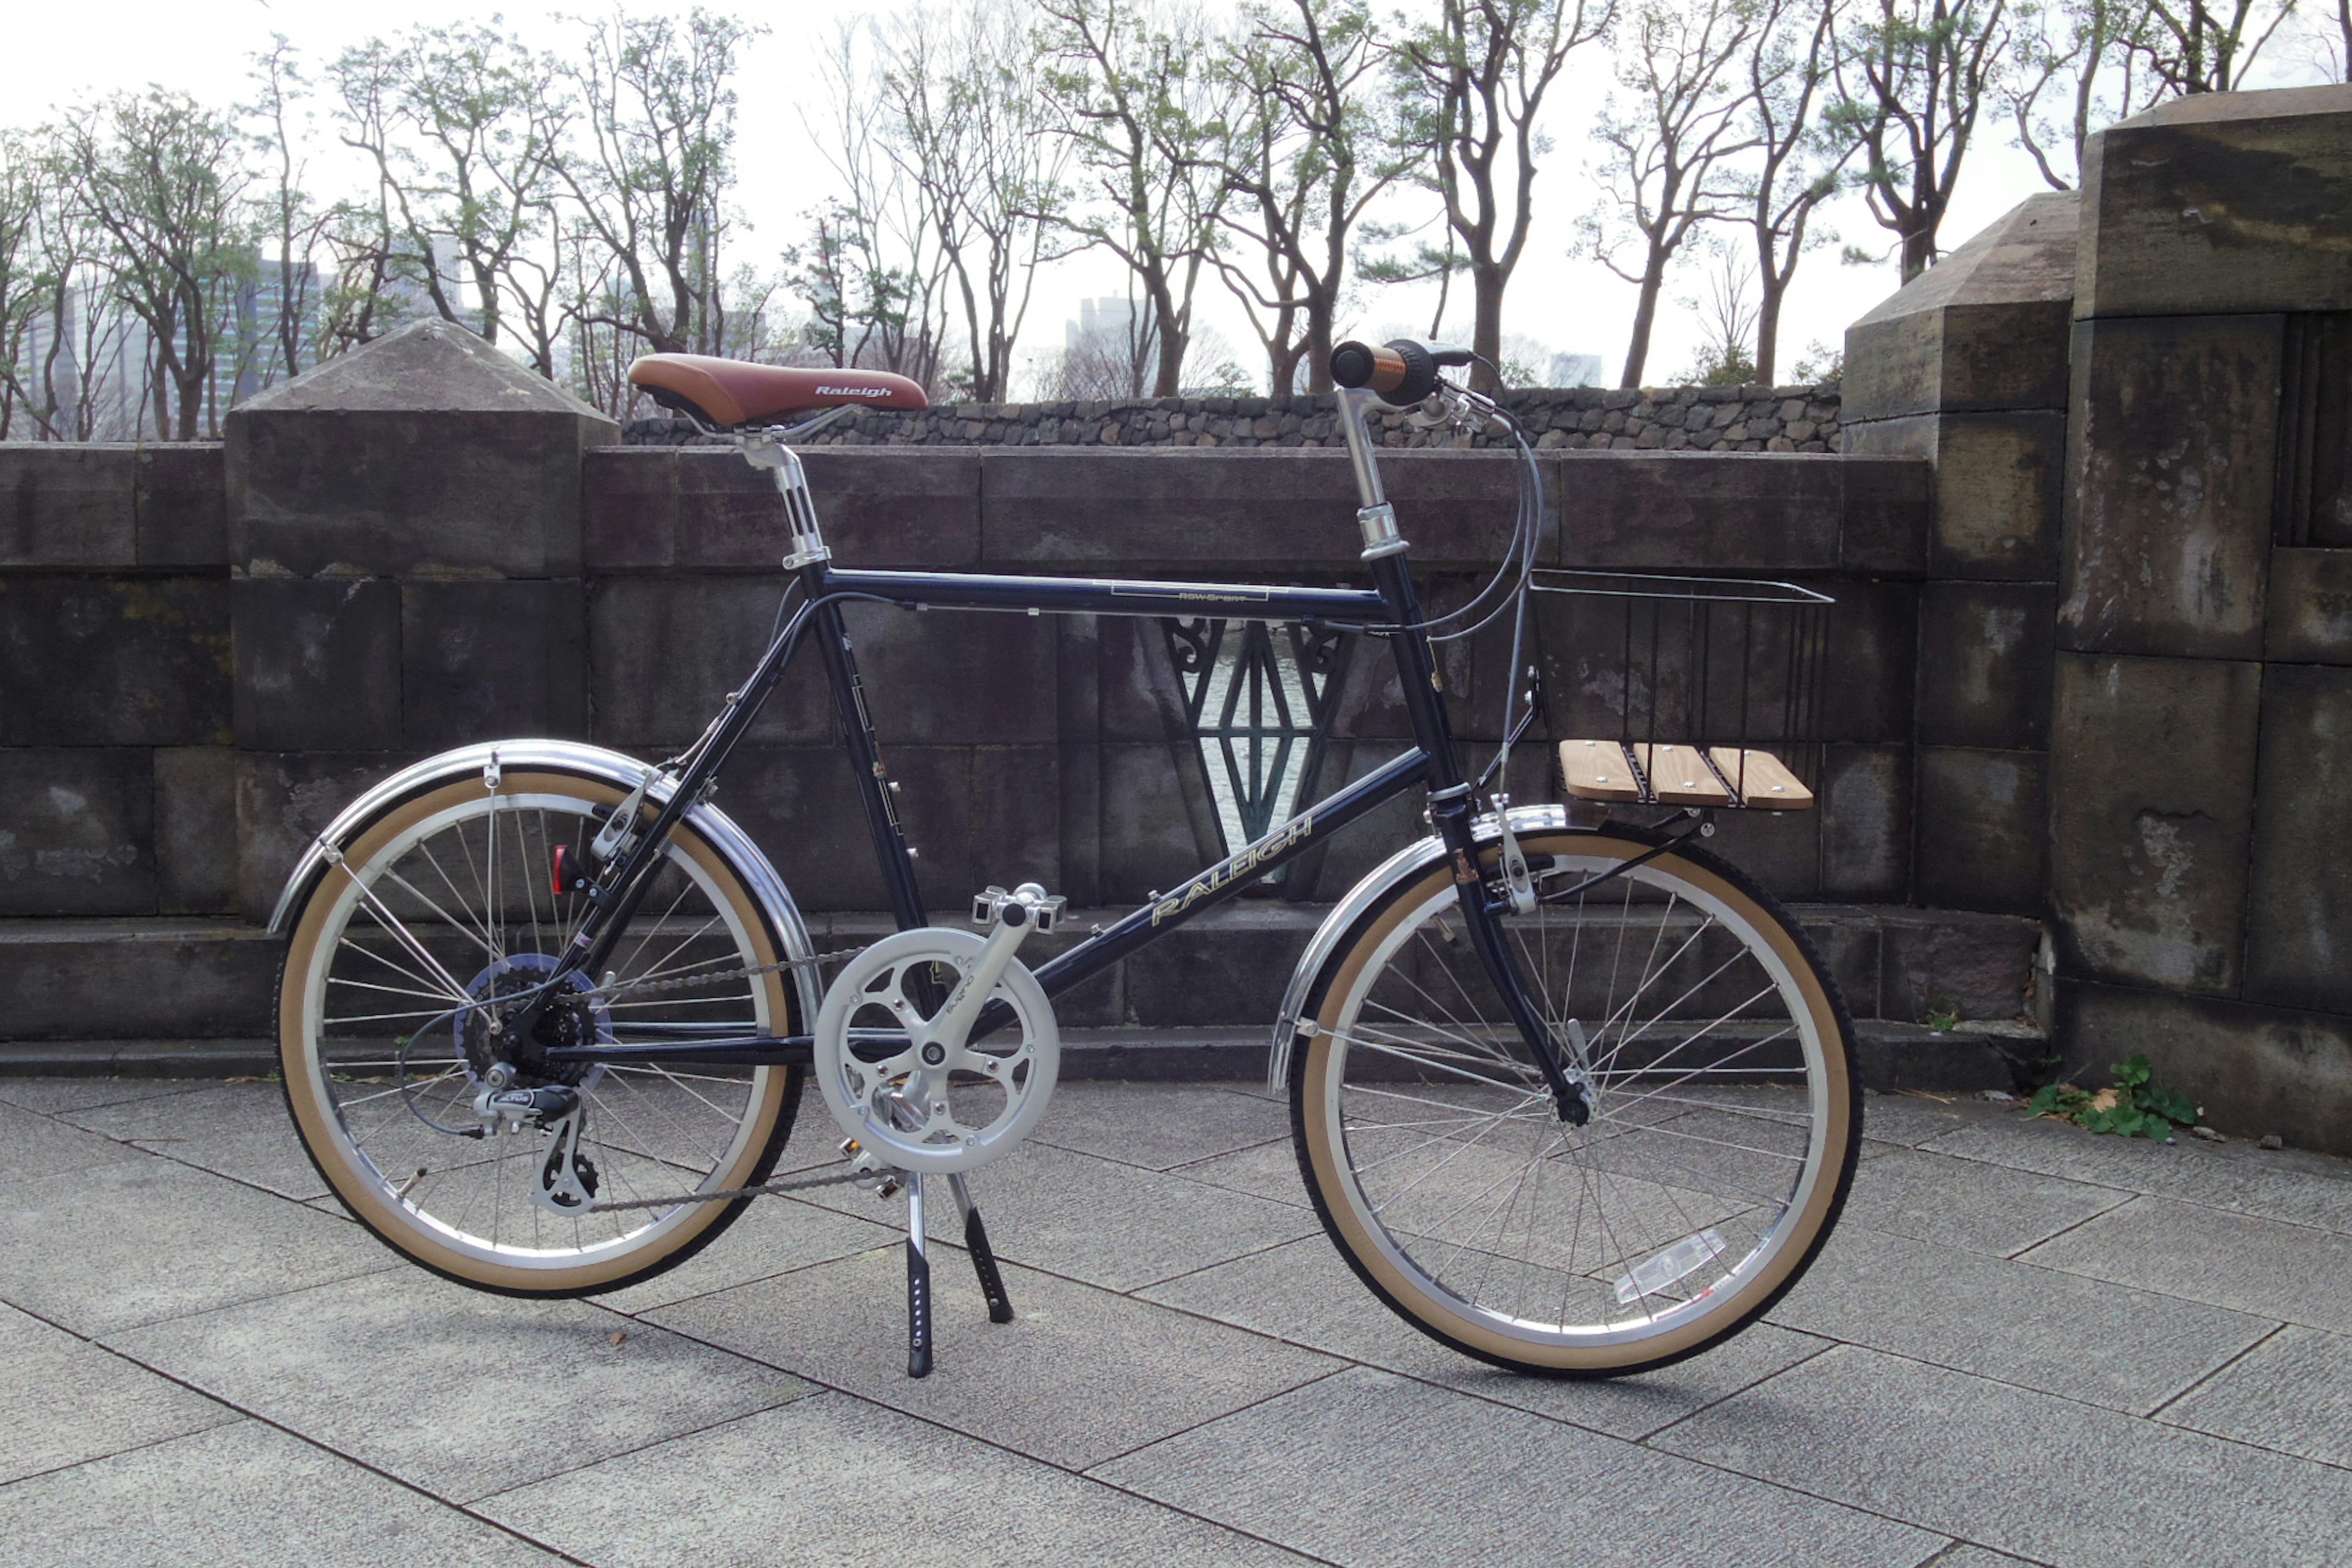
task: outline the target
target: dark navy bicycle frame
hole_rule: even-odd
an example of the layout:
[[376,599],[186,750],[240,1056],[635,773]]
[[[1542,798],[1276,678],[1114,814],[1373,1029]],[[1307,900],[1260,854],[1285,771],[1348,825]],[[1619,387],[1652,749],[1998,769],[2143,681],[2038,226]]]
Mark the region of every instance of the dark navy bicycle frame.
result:
[[[657,816],[591,892],[592,908],[572,944],[538,994],[551,997],[564,973],[600,971],[648,883],[657,847],[711,783],[777,684],[803,635],[814,635],[834,696],[892,913],[901,931],[928,924],[911,854],[898,818],[840,605],[845,600],[880,601],[902,608],[1159,617],[1180,614],[1349,626],[1389,640],[1416,745],[1411,751],[1293,816],[1260,838],[1033,971],[1049,997],[1067,991],[1306,852],[1420,783],[1428,792],[1431,822],[1447,851],[1471,942],[1565,1115],[1582,1099],[1559,1064],[1559,1046],[1531,1004],[1496,918],[1507,905],[1490,896],[1474,840],[1472,787],[1463,774],[1406,551],[1400,541],[1385,552],[1366,551],[1374,587],[1362,589],[836,569],[821,557],[800,568],[801,608],[775,637]],[[813,1037],[791,1037],[593,1045],[547,1049],[548,1060],[812,1066]],[[992,1007],[973,1028],[975,1039],[1005,1020]],[[509,1026],[530,1026],[536,1003]]]

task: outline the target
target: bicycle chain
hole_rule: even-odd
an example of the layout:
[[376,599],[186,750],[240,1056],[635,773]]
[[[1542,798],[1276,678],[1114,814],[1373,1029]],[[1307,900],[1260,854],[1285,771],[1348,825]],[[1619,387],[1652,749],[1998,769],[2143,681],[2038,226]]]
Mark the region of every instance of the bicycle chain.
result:
[[773,963],[733,970],[711,971],[668,980],[642,980],[618,983],[608,991],[601,989],[595,994],[601,997],[615,997],[625,994],[649,994],[708,984],[713,982],[751,978],[767,973],[777,973],[799,967],[843,962],[856,955],[864,949],[849,949],[780,960]]

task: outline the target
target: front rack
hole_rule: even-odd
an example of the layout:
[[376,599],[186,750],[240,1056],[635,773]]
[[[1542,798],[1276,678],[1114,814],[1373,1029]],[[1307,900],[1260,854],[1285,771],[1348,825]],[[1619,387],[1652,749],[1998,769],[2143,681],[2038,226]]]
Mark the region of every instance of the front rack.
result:
[[1560,784],[1578,798],[1623,804],[1779,810],[1806,809],[1815,802],[1822,719],[1821,695],[1832,599],[1812,589],[1786,582],[1558,570],[1534,573],[1532,589],[1573,601],[1565,616],[1542,617],[1547,649],[1546,716],[1559,742]]

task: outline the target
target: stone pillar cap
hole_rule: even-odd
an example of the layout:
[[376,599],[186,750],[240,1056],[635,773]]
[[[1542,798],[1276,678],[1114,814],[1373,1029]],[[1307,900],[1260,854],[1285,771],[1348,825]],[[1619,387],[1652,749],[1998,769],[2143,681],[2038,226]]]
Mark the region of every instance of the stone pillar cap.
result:
[[468,328],[436,318],[408,324],[242,401],[227,416],[307,412],[490,412],[562,415],[609,424],[609,417],[495,348]]

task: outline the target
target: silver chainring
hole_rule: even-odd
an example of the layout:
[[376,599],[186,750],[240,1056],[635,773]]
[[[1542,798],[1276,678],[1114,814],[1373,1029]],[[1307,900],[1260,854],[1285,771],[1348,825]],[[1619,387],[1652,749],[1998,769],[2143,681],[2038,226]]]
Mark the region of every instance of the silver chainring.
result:
[[1034,976],[1016,958],[1007,962],[987,1001],[1009,1007],[1013,1020],[976,1044],[931,1037],[931,1024],[987,943],[978,933],[929,926],[884,938],[851,959],[829,986],[816,1022],[814,1044],[814,1073],[829,1110],[845,1132],[884,1163],[909,1172],[959,1173],[971,1170],[1010,1152],[1043,1116],[1058,1076],[1059,1033],[1049,1000]]

